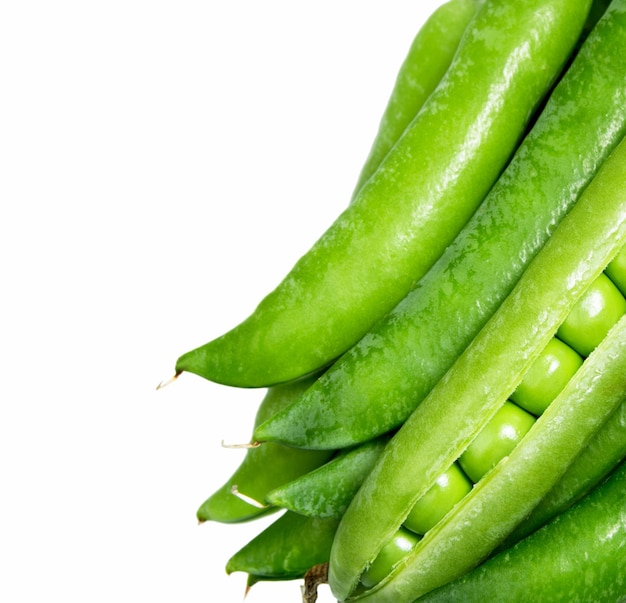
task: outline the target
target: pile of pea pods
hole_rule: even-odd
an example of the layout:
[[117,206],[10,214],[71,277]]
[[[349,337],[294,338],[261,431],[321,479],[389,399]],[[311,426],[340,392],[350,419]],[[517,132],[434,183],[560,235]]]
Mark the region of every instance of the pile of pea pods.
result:
[[326,583],[339,602],[558,601],[593,603],[626,601],[626,140],[626,0],[448,0],[436,9],[416,34],[399,72],[366,161],[347,207],[246,319],[223,335],[178,357],[175,375],[188,372],[228,387],[264,389],[247,452],[236,472],[197,509],[198,520],[237,524],[276,512],[276,519],[225,562],[226,572],[246,572],[249,587],[260,581],[291,580],[303,585],[305,602],[316,601],[318,584]]

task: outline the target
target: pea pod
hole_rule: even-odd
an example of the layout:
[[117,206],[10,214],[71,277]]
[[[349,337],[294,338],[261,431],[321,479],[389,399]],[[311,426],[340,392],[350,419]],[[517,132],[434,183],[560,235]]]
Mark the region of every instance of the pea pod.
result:
[[607,274],[624,295],[626,295],[626,245],[609,265],[606,271]]
[[500,603],[520,603],[528,601],[559,603],[618,603],[626,598],[626,464],[622,463],[607,481],[566,512],[537,532],[510,549],[502,552],[466,575],[418,599],[419,603],[480,603],[491,600]]
[[436,87],[449,67],[464,32],[479,5],[478,0],[449,0],[435,10],[419,30],[397,75],[393,89],[380,121],[379,127],[368,156],[361,170],[352,198],[354,199],[363,185],[375,171]]
[[384,436],[353,449],[342,451],[327,463],[308,473],[271,491],[265,499],[270,503],[307,516],[340,518],[352,498],[378,458],[389,438]]
[[272,292],[267,295],[247,319],[222,336],[179,357],[175,373],[191,372],[217,382],[246,387],[265,386],[292,380],[327,365],[354,344],[413,287],[438,258],[479,205],[511,157],[531,118],[566,62],[580,34],[590,7],[590,0],[530,0],[526,2],[487,0],[472,19],[448,70],[416,116],[353,201]]
[[611,416],[576,459],[572,463],[559,481],[523,521],[507,538],[499,548],[508,548],[536,530],[553,518],[566,510],[598,485],[626,456],[626,392],[623,392],[623,403]]
[[[315,451],[289,448],[279,444],[268,443],[261,446],[248,449],[243,460],[231,477],[202,504],[197,512],[199,522],[214,521],[229,523],[247,521],[277,509],[269,505],[264,506],[266,494],[273,489],[310,471],[326,462],[331,455],[332,451]],[[261,423],[299,396],[311,384],[315,377],[310,377],[299,381],[270,388],[262,400],[256,415],[255,424]],[[232,492],[234,488],[246,497],[261,504],[252,504]]]
[[316,448],[341,448],[370,439],[401,425],[453,363],[507,296],[524,270],[577,199],[626,130],[626,84],[621,56],[626,55],[626,2],[615,0],[590,34],[508,166],[467,225],[414,290],[337,362],[298,400],[254,431],[256,439],[281,441],[296,446]]
[[267,580],[292,580],[302,578],[309,569],[316,565],[327,562],[332,541],[338,521],[331,518],[311,518],[287,511],[245,545],[227,560],[226,573],[244,572],[254,577],[252,581]]
[[[588,286],[599,275],[626,240],[626,143],[621,142],[539,253],[525,271],[512,292],[447,373],[391,440],[342,518],[331,553],[329,581],[337,599],[346,600],[352,593],[362,572],[399,527],[417,500],[430,488],[436,478],[452,464],[511,393]],[[626,319],[622,319],[610,342],[608,336],[588,359],[511,455],[487,475],[459,505],[463,513],[451,512],[421,540],[410,560],[367,595],[397,602],[414,598],[465,570],[490,552],[522,518],[537,495],[545,494],[619,402],[612,399],[626,390],[625,338]],[[547,449],[551,452],[527,467],[524,460]],[[466,545],[448,550],[450,540],[443,535]],[[564,425],[579,412],[571,433]],[[481,530],[480,542],[473,541],[474,530]],[[487,498],[490,502],[480,513],[480,506]],[[522,490],[520,500],[514,498],[519,486]],[[439,558],[444,550],[449,558]],[[540,439],[540,448],[533,446]]]

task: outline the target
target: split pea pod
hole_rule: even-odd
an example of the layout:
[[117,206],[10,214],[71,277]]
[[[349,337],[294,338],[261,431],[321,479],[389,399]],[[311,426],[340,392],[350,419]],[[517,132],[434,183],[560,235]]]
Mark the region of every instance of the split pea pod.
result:
[[363,185],[375,171],[438,84],[449,67],[465,29],[479,6],[479,0],[449,0],[435,10],[429,17],[417,33],[400,68],[391,94],[380,121],[378,130],[369,153],[359,175],[353,195],[353,200]]
[[580,49],[506,169],[469,222],[427,274],[399,304],[344,355],[298,400],[254,431],[256,439],[281,441],[292,445],[315,448],[341,448],[376,437],[401,425],[448,369],[506,297],[532,258],[536,255],[626,131],[626,82],[622,58],[626,53],[626,1],[615,0]]
[[626,463],[622,463],[611,475],[609,479],[564,513],[540,530],[510,549],[502,552],[464,576],[418,599],[419,603],[482,603],[487,600],[502,603],[522,603],[528,601],[559,603],[621,603],[626,597]]
[[[197,512],[197,517],[200,522],[213,521],[232,523],[250,520],[269,512],[275,511],[276,507],[265,505],[265,496],[269,491],[310,471],[326,462],[332,456],[332,451],[315,451],[289,448],[280,444],[269,443],[248,449],[241,463],[230,478],[201,505]],[[255,425],[265,420],[299,396],[312,382],[315,377],[310,377],[302,380],[273,387],[268,390],[259,407],[255,419]]]
[[486,0],[469,23],[451,65],[432,94],[352,202],[271,293],[264,298],[249,317],[224,335],[179,357],[175,372],[191,372],[216,382],[245,387],[261,387],[291,380],[326,366],[361,338],[380,318],[393,308],[428,270],[475,211],[511,157],[536,110],[559,75],[579,37],[590,7],[590,0],[529,0],[525,2]]
[[505,540],[499,548],[508,548],[530,534],[567,509],[591,491],[626,457],[626,393],[624,391],[622,403],[590,441],[586,447],[572,463],[559,481],[532,511]]
[[[362,573],[406,518],[414,504],[427,492],[437,478],[454,462],[515,389],[518,383],[578,300],[626,242],[626,143],[620,143],[532,262],[492,318],[394,436],[350,504],[339,525],[331,553],[329,581],[338,600],[350,599]],[[618,405],[626,385],[626,321],[624,317],[595,350],[504,463],[499,463],[456,508],[423,537],[412,553],[382,583],[360,596],[375,597],[377,601],[409,601],[466,571],[490,553],[560,478],[566,467]]]

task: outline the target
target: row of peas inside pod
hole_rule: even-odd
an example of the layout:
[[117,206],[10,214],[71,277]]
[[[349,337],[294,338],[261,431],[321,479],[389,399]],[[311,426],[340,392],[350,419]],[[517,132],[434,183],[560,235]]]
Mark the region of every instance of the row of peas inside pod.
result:
[[[248,319],[221,337],[182,355],[176,363],[176,376],[188,371],[229,386],[266,388],[245,459],[230,479],[198,508],[198,520],[240,523],[281,511],[277,519],[226,562],[226,571],[247,573],[249,587],[261,581],[305,580],[305,601],[315,601],[319,584],[327,581],[336,600],[415,601],[454,583],[569,513],[573,504],[594,494],[626,455],[626,198],[626,81],[621,57],[626,49],[626,2],[450,0],[434,12],[418,32],[401,67],[375,139],[347,209]],[[614,551],[624,531],[617,530],[593,556],[617,558],[609,573],[589,564],[570,579],[581,601],[596,601],[602,592],[618,601],[626,592],[616,577],[626,569]],[[534,601],[547,597],[554,575],[535,580]],[[499,600],[526,601],[500,588]],[[585,568],[599,577],[582,585]],[[613,505],[614,517],[624,517],[625,508]],[[529,546],[520,563],[539,550]]]

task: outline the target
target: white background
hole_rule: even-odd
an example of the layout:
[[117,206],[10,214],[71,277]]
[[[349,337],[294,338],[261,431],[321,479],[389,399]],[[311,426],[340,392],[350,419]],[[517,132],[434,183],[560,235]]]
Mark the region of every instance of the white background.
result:
[[[221,448],[221,442],[247,442],[262,391],[229,389],[188,374],[159,392],[155,385],[171,376],[178,355],[224,332],[245,317],[346,206],[401,63],[417,30],[439,1],[409,0],[287,2],[278,0],[221,2],[113,0],[102,2],[12,0],[0,8],[0,199],[1,305],[1,393],[0,600],[10,603],[57,600],[66,602],[243,602],[245,575],[225,575],[224,562],[274,518],[237,526],[197,525],[194,511],[237,467],[244,452]],[[246,603],[300,601],[299,582],[256,585]],[[333,599],[324,588],[319,603]]]

